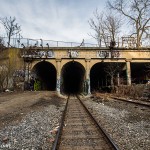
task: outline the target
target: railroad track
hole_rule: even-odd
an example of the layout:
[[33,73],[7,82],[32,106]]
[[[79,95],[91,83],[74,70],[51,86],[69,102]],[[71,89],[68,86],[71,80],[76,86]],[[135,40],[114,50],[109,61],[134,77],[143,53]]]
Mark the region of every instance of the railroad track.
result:
[[[124,98],[115,96],[110,96],[112,95],[108,96],[113,99],[112,100],[120,101],[130,103],[137,105],[148,107],[150,107],[150,101],[146,101],[138,100],[140,101],[137,100]],[[105,99],[106,95],[104,94],[100,94],[102,95],[98,98]]]
[[52,150],[100,150],[119,150],[112,140],[108,135],[105,130],[101,128],[97,122],[78,97],[69,97],[67,101],[66,107],[62,118],[61,124],[58,131]]
[[112,99],[121,101],[130,103],[143,106],[148,107],[150,107],[150,102],[144,102],[131,99],[120,98],[118,97],[111,96]]
[[[146,101],[138,100],[140,101],[137,100],[124,98],[111,95],[108,95],[108,97],[115,101],[120,101],[128,103],[131,103],[136,105],[148,107],[149,109],[150,105],[150,101]],[[99,94],[99,97],[97,97],[98,99],[105,100],[107,96],[106,94],[101,94],[103,93]]]

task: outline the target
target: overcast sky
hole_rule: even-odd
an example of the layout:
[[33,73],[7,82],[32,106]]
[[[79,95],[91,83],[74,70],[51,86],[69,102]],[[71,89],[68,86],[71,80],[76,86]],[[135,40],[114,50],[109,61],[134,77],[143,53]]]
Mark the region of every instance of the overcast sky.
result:
[[[24,37],[30,38],[41,39],[40,38],[48,40],[59,40],[64,41],[81,42],[84,38],[85,42],[89,42],[91,41],[93,43],[92,37],[89,36],[88,33],[92,32],[88,23],[88,20],[93,16],[93,12],[94,12],[96,8],[100,10],[104,9],[106,5],[105,5],[107,0],[0,0],[0,17],[4,17],[15,16],[17,20],[15,21],[17,22],[21,25],[23,38]],[[0,29],[0,35],[4,35],[2,27]]]

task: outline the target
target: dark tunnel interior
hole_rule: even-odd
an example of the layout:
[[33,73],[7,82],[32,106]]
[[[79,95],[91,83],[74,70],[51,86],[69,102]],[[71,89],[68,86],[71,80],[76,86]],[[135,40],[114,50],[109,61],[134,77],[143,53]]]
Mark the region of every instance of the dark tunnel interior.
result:
[[41,86],[41,90],[49,90],[53,91],[56,90],[56,70],[54,66],[51,63],[44,61],[41,62],[35,65],[33,69],[33,73],[36,79],[40,81]]
[[[113,72],[115,70],[117,65],[119,64],[115,63],[105,63],[101,62],[96,64],[91,68],[90,75],[90,80],[91,92],[97,91],[104,92],[110,92],[111,89],[109,87],[111,84],[111,80],[109,69],[111,70],[111,66],[111,64],[113,68],[114,66],[114,69],[112,69]],[[120,69],[119,71],[120,75],[120,78],[124,78],[125,74],[125,70],[124,72],[122,69],[125,64],[121,63],[119,65]],[[115,81],[114,82],[116,85]]]
[[104,63],[98,63],[96,64],[91,68],[90,75],[91,92],[96,91],[98,91],[101,87],[105,86],[110,85],[110,78],[106,76],[106,74],[104,70],[105,66]]
[[84,79],[85,70],[81,64],[77,62],[73,61],[71,62],[70,62],[65,65],[64,66],[62,70],[62,87],[61,92],[65,94],[77,94],[81,93],[83,89],[83,85]]
[[147,70],[146,72],[148,63],[131,63],[131,73],[132,83],[139,84],[144,84],[148,82],[148,79],[150,76],[148,71]]

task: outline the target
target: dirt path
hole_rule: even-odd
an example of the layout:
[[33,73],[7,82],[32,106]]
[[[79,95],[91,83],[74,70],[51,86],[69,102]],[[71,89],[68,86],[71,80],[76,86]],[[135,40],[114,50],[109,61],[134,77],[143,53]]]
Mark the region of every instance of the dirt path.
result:
[[57,96],[55,92],[46,91],[40,92],[33,92],[27,91],[29,92],[24,92],[16,93],[18,92],[10,93],[1,93],[0,98],[0,128],[6,126],[4,125],[14,124],[18,123],[22,118],[25,115],[34,109],[35,110],[42,109],[45,105],[52,104],[58,106],[56,105],[61,105],[62,99],[58,97]]

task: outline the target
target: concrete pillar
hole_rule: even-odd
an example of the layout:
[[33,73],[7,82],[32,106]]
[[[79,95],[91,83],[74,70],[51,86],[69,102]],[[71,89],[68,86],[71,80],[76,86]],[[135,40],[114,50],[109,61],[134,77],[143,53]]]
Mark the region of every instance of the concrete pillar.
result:
[[127,81],[127,85],[131,85],[131,72],[130,61],[132,60],[126,60],[126,71]]
[[85,88],[86,90],[85,91],[87,94],[91,94],[90,87],[90,63],[91,59],[85,59],[86,63],[86,75],[85,84]]
[[29,82],[31,75],[32,62],[30,61],[25,62],[24,60],[24,67],[25,77],[25,81],[28,82]]
[[57,81],[56,86],[56,90],[58,93],[59,95],[60,93],[61,79],[61,59],[56,59],[56,65],[57,69],[56,67],[57,71],[57,76],[56,83]]

